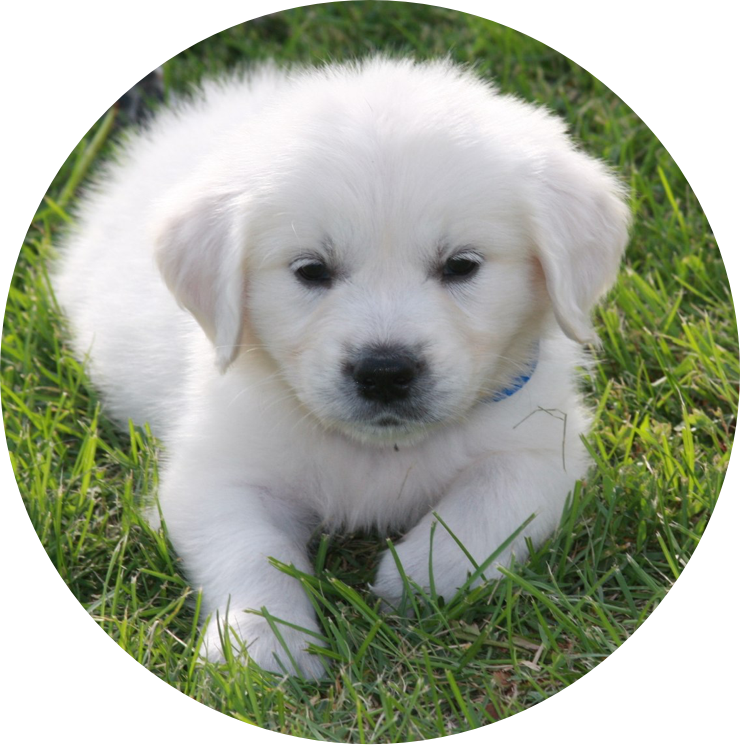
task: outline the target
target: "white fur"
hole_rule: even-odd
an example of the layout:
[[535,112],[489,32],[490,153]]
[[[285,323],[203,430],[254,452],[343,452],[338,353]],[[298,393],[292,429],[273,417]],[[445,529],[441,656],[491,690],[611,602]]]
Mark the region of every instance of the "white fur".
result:
[[[203,589],[207,657],[218,660],[227,623],[259,665],[274,670],[293,667],[264,619],[245,610],[266,608],[274,616],[317,633],[312,606],[297,582],[269,565],[268,556],[310,571],[305,545],[314,529],[409,529],[396,551],[408,576],[428,588],[430,535],[435,510],[480,564],[533,514],[535,519],[497,560],[526,557],[525,535],[539,542],[555,528],[573,482],[584,475],[588,460],[580,438],[589,429],[574,377],[583,341],[592,339],[589,310],[614,280],[627,235],[628,215],[620,188],[604,166],[574,148],[561,120],[538,108],[501,94],[470,72],[446,62],[416,63],[375,58],[362,63],[285,72],[269,67],[220,84],[208,83],[194,100],[161,113],[146,130],[131,136],[81,208],[77,227],[67,241],[56,279],[57,295],[72,324],[76,352],[89,357],[91,373],[115,419],[149,422],[168,447],[159,496],[169,535],[194,584]],[[385,428],[364,413],[341,369],[350,351],[375,344],[399,344],[421,349],[431,376],[418,396],[425,414]],[[450,598],[473,568],[446,528],[435,526],[432,577],[437,593]],[[330,289],[308,287],[296,279],[293,262],[306,254],[332,257],[338,273]],[[463,249],[479,252],[483,263],[473,279],[453,285],[441,282],[438,264]],[[304,647],[313,638],[283,625],[283,635],[300,674],[318,676],[324,668]],[[392,605],[404,590],[392,555],[383,554],[373,590]],[[539,342],[539,361],[533,377],[521,390],[497,403],[486,400],[527,366]]]

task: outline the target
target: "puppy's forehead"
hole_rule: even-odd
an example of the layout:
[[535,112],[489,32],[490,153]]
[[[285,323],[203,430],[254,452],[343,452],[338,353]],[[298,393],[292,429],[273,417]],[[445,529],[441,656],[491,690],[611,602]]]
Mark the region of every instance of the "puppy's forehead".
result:
[[401,259],[406,249],[410,258],[439,249],[447,244],[486,244],[492,241],[501,247],[517,241],[524,223],[525,199],[519,174],[522,164],[510,159],[496,159],[482,147],[464,146],[439,134],[433,138],[388,135],[381,138],[371,131],[359,131],[329,149],[307,139],[283,159],[284,167],[277,173],[273,172],[269,189],[263,193],[264,212],[270,216],[270,232],[279,232],[282,245],[327,248],[332,245],[342,251],[362,250],[363,256],[371,246],[377,251],[393,251]]
[[289,118],[278,104],[273,111],[280,121],[265,117],[263,124],[271,133],[253,172],[261,173],[260,204],[271,234],[280,236],[274,247],[315,249],[331,241],[346,254],[354,250],[360,253],[394,251],[398,258],[436,250],[440,244],[496,244],[500,247],[520,242],[527,191],[538,166],[538,152],[532,134],[538,142],[552,134],[548,117],[520,102],[495,95],[490,88],[471,78],[425,80],[423,69],[394,70],[394,86],[388,87],[388,76],[374,75],[375,70],[346,71],[340,79],[299,80],[282,106],[291,105]]
[[[476,205],[477,191],[466,200],[459,190],[453,199],[450,195],[437,201],[437,193],[417,197],[413,189],[407,199],[374,199],[373,189],[383,192],[384,183],[368,185],[366,195],[318,187],[305,194],[290,190],[275,197],[276,202],[282,199],[280,209],[271,212],[260,241],[275,259],[284,263],[300,255],[317,255],[336,264],[351,262],[355,269],[368,262],[392,260],[391,270],[400,272],[405,264],[426,269],[458,249],[473,248],[484,254],[503,255],[516,251],[527,242],[526,223],[518,217],[523,209],[508,195]],[[443,183],[426,188],[430,192],[448,190]]]

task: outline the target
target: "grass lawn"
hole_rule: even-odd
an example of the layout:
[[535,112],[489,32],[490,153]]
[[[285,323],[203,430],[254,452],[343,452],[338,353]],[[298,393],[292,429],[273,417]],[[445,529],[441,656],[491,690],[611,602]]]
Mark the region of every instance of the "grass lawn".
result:
[[622,277],[596,316],[603,344],[593,378],[583,382],[599,415],[589,443],[596,464],[586,483],[578,485],[559,532],[524,565],[442,607],[420,600],[410,620],[383,614],[366,588],[383,540],[369,535],[318,540],[315,577],[301,578],[317,609],[328,647],[320,652],[334,661],[332,680],[311,684],[232,664],[195,664],[199,639],[194,596],[164,535],[149,528],[138,511],[139,499],[156,488],[158,443],[145,431],[119,432],[106,419],[84,373],[65,345],[63,327],[50,292],[46,267],[56,235],[68,221],[77,188],[106,152],[125,118],[114,109],[94,126],[59,171],[29,230],[11,286],[3,330],[2,361],[3,416],[14,470],[35,529],[55,566],[76,597],[112,638],[140,663],[183,693],[233,717],[284,733],[332,741],[395,742],[447,735],[494,722],[542,701],[587,673],[629,637],[658,605],[690,557],[710,517],[729,459],[737,408],[738,338],[729,286],[719,251],[696,197],[669,154],[632,111],[588,73],[542,44],[489,21],[430,6],[357,2],[296,9],[235,27],[188,50],[164,66],[165,93],[183,89],[194,79],[241,62],[264,59],[311,61],[344,58],[378,49],[426,57],[449,53],[497,80],[502,90],[545,104],[564,116],[587,151],[612,163],[630,187],[635,226]]

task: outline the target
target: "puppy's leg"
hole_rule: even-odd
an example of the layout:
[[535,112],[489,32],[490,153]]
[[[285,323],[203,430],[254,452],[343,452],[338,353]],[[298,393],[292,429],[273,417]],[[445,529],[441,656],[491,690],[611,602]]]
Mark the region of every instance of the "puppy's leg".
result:
[[[533,519],[484,573],[489,579],[497,574],[496,564],[507,565],[514,556],[521,561],[527,554],[525,538],[530,537],[535,544],[542,541],[557,527],[566,499],[582,469],[574,469],[573,473],[565,473],[560,453],[548,456],[520,454],[494,456],[474,464],[459,475],[435,510],[450,530],[438,523],[432,536],[433,513],[429,513],[396,545],[395,550],[407,576],[425,590],[429,590],[433,581],[436,594],[449,600],[476,568],[454,538],[461,542],[479,567],[534,514]],[[392,605],[398,605],[405,589],[392,553],[385,551],[381,559],[373,591]],[[432,552],[432,576],[430,580],[430,548]]]
[[[297,581],[272,566],[267,559],[272,557],[306,572],[311,571],[307,556],[306,544],[310,531],[309,521],[300,519],[291,505],[274,497],[262,489],[244,485],[219,484],[217,479],[204,483],[201,474],[180,474],[175,478],[165,478],[160,489],[160,501],[171,541],[183,561],[191,584],[202,589],[204,616],[209,616],[202,652],[210,661],[224,660],[224,640],[228,637],[233,654],[238,657],[243,651],[265,670],[301,675],[308,678],[322,677],[325,671],[320,658],[307,652],[308,643],[320,644],[319,639],[292,626],[319,633],[311,602]],[[259,611],[264,608],[274,619],[280,640],[266,619],[249,611]]]

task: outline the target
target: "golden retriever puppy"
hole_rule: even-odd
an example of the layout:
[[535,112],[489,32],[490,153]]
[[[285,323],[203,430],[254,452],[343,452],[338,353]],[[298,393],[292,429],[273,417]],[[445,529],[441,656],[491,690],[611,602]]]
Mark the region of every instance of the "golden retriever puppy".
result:
[[[615,278],[627,238],[629,215],[619,183],[604,165],[575,148],[560,118],[508,95],[448,60],[424,63],[375,57],[358,63],[281,71],[271,65],[219,83],[206,83],[197,96],[162,113],[130,138],[81,204],[76,227],[65,242],[55,280],[58,297],[72,324],[76,353],[89,357],[90,373],[114,419],[150,424],[167,449],[158,498],[170,537],[195,587],[202,588],[207,658],[219,660],[228,634],[263,668],[315,677],[324,673],[320,659],[305,649],[318,630],[311,604],[296,581],[270,565],[268,556],[310,572],[306,544],[314,530],[405,530],[396,554],[411,581],[450,598],[474,569],[460,542],[479,566],[534,516],[495,561],[526,558],[526,537],[539,542],[556,528],[568,494],[589,464],[581,439],[589,425],[573,369],[583,361],[581,343],[595,339],[588,314]],[[372,590],[392,606],[400,602],[405,588],[392,554],[382,555]],[[263,609],[292,625],[282,626],[283,647],[264,618],[250,611]]]

